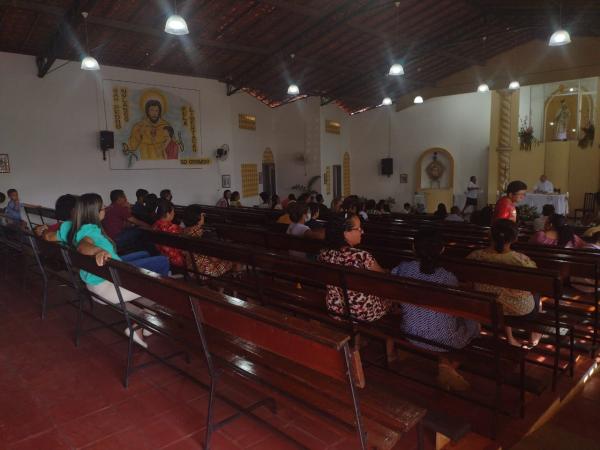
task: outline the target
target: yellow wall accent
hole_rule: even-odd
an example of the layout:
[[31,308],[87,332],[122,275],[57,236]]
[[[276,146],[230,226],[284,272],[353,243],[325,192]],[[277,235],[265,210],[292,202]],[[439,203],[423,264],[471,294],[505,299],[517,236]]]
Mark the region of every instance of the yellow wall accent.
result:
[[342,167],[343,172],[342,176],[343,180],[343,195],[348,197],[351,193],[350,164],[350,156],[348,152],[345,152],[343,156],[343,169]]
[[446,189],[428,189],[423,191],[425,198],[425,207],[427,212],[431,213],[435,212],[439,203],[444,203],[448,210],[453,206],[453,188],[448,188]]
[[272,150],[268,147],[263,151],[262,162],[264,164],[271,164],[275,162],[274,160],[274,156]]
[[241,197],[245,198],[248,197],[257,196],[259,189],[259,180],[257,166],[256,164],[241,164],[242,190]]
[[544,172],[548,178],[553,184],[555,188],[560,189],[562,193],[567,192],[569,187],[569,164],[570,142],[567,141],[563,142],[546,142],[546,155],[545,159]]
[[[527,151],[520,150],[517,142],[516,146],[512,152],[511,157],[511,180],[520,180],[526,183],[529,190],[533,190],[534,186],[538,183],[540,177],[545,171],[546,147],[544,143],[537,145],[533,145],[531,150]],[[554,181],[551,177],[550,179],[554,184]]]
[[[575,208],[583,207],[584,199],[585,192],[598,192],[600,184],[600,174],[598,169],[600,165],[600,150],[597,145],[583,149],[579,148],[576,141],[571,141],[570,144],[568,176],[568,186],[570,211],[572,215]],[[562,193],[566,192],[563,188]]]

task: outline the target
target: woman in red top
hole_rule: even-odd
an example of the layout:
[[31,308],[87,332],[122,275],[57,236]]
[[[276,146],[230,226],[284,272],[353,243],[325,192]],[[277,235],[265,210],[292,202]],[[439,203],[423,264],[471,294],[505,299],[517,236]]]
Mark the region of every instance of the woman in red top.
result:
[[515,204],[521,202],[525,197],[527,186],[523,181],[513,181],[508,184],[506,191],[507,191],[506,195],[497,201],[494,211],[494,221],[498,219],[506,219],[515,222],[517,221],[517,217]]
[[560,247],[561,248],[584,248],[587,244],[578,236],[574,232],[571,226],[569,225],[565,216],[558,214],[554,214],[547,219],[544,230],[536,232],[531,238],[529,242],[540,245]]
[[[158,205],[156,215],[158,219],[153,226],[153,230],[176,234],[180,234],[182,230],[179,226],[173,223],[175,211],[172,203],[163,199],[158,202]],[[166,246],[157,245],[158,250],[165,256],[167,256],[171,265],[182,267],[185,267],[185,259],[181,250]]]

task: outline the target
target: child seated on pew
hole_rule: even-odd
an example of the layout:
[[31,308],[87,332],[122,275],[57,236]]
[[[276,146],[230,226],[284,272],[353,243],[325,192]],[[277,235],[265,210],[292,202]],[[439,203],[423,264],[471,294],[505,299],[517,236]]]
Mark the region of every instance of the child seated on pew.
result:
[[47,226],[47,230],[57,232],[63,222],[72,220],[72,213],[76,203],[77,197],[71,194],[65,194],[58,198],[55,204],[55,213],[56,223]]
[[[480,332],[480,326],[478,322],[453,316],[411,304],[402,304],[399,309],[400,315],[400,327],[404,333],[424,339],[411,341],[414,345],[432,351],[439,352],[438,361],[438,382],[444,389],[462,391],[469,389],[469,384],[457,371],[459,363],[450,356],[453,349],[459,350],[467,346]],[[439,259],[444,250],[443,238],[439,232],[433,229],[423,229],[416,234],[413,245],[413,250],[419,260],[403,262],[392,270],[393,275],[454,287],[459,285],[457,278],[440,266]],[[434,345],[440,343],[443,347]]]
[[[169,200],[161,199],[158,203],[156,214],[157,220],[152,227],[153,230],[158,231],[175,234],[180,234],[182,231],[181,227],[172,222],[175,216],[175,210],[173,205]],[[185,259],[181,250],[163,245],[157,245],[157,249],[165,256],[168,257],[169,261],[172,266],[185,267]]]
[[[537,264],[526,255],[512,250],[511,245],[517,240],[519,231],[516,223],[507,219],[497,219],[492,225],[490,247],[476,250],[469,254],[467,258],[485,262],[533,268],[537,268]],[[531,317],[541,310],[541,303],[538,295],[534,296],[531,292],[481,283],[474,283],[475,290],[498,294],[498,300],[503,306],[504,316],[514,316]],[[513,337],[512,327],[505,327],[505,331],[508,342],[512,345],[519,347],[523,344]],[[538,344],[541,337],[540,333],[532,332],[529,343],[534,346]]]
[[[195,274],[201,279],[214,278],[218,278],[231,271],[236,267],[233,262],[196,253],[185,252],[186,264],[187,268]],[[193,204],[186,207],[184,211],[183,221],[185,226],[183,233],[188,236],[197,238],[201,238],[204,232],[203,228],[205,220],[205,216],[201,209],[201,205]]]
[[[318,257],[319,262],[341,265],[354,268],[371,270],[384,273],[385,271],[368,251],[355,248],[361,242],[363,231],[359,217],[350,213],[345,218],[340,220],[333,218],[329,219],[326,236],[330,248],[321,251]],[[350,316],[356,320],[371,322],[379,319],[391,310],[392,304],[389,300],[379,298],[378,296],[350,290],[347,291],[349,307],[349,311],[341,288],[334,286],[327,286],[326,303],[328,309],[336,318]]]
[[[120,257],[116,252],[116,245],[103,231],[101,224],[105,214],[105,210],[101,196],[94,193],[81,195],[77,200],[72,215],[72,221],[63,221],[57,233],[44,232],[44,239],[49,240],[60,241],[76,248],[79,253],[95,257],[97,265],[102,267],[109,258],[125,262],[166,276],[169,271],[168,259],[161,256],[151,256],[146,252],[137,252]],[[119,299],[113,283],[88,272],[80,271],[80,276],[89,291],[114,304],[118,303]],[[147,344],[143,339],[144,333],[136,329],[133,339],[140,346],[147,348]],[[131,301],[141,296],[124,289],[120,289],[124,301]],[[129,328],[125,328],[125,334],[129,336]]]

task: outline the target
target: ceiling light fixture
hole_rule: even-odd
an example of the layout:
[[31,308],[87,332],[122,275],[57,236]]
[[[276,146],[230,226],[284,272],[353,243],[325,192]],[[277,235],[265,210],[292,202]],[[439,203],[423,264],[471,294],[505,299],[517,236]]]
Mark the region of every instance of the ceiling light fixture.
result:
[[562,1],[560,4],[560,28],[552,34],[549,40],[548,45],[553,47],[556,46],[562,46],[571,43],[571,40],[569,32],[562,28]]
[[287,94],[290,95],[298,95],[300,91],[299,92],[299,87],[295,84],[290,84],[287,90]]
[[[391,76],[400,76],[405,74],[404,69],[402,65],[398,62],[394,62],[391,66],[388,73]],[[395,3],[397,19],[397,25],[396,36],[399,36],[399,26],[400,22],[399,17],[399,9],[400,3],[401,2],[397,1]]]
[[381,105],[388,106],[392,104],[392,99],[389,97],[385,97],[382,101]]
[[478,86],[477,91],[481,93],[489,92],[489,86],[485,83],[483,83]]
[[81,12],[84,19],[84,24],[86,44],[86,52],[85,56],[81,59],[81,69],[88,71],[97,71],[101,69],[97,60],[89,54],[88,32],[87,27],[87,22],[88,12]]
[[175,8],[174,10],[174,14],[170,15],[167,20],[165,26],[164,31],[169,34],[176,35],[185,35],[189,34],[189,30],[186,22],[184,18],[177,14],[177,4],[176,0],[175,0],[174,4]]
[[548,46],[560,46],[570,44],[571,40],[569,32],[563,29],[559,29],[552,34],[549,40]]
[[424,101],[423,97],[419,95],[415,97],[413,103],[416,104],[422,104]]
[[515,90],[520,89],[520,85],[519,81],[511,81],[509,84],[508,88],[512,90]]

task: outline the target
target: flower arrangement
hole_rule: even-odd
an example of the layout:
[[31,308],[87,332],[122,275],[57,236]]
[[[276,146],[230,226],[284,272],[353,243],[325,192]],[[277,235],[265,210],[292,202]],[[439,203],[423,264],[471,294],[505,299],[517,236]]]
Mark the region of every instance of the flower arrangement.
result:
[[540,142],[535,138],[533,128],[530,123],[529,124],[526,116],[525,118],[521,120],[521,126],[518,134],[519,136],[520,150],[524,150],[531,151],[532,145],[536,145]]
[[519,222],[530,222],[534,220],[540,216],[535,206],[525,205],[521,205],[516,207],[517,211],[517,217]]
[[578,146],[583,149],[589,146],[593,145],[595,134],[595,129],[594,125],[589,121],[587,127],[582,127],[581,129],[585,135],[578,141]]

